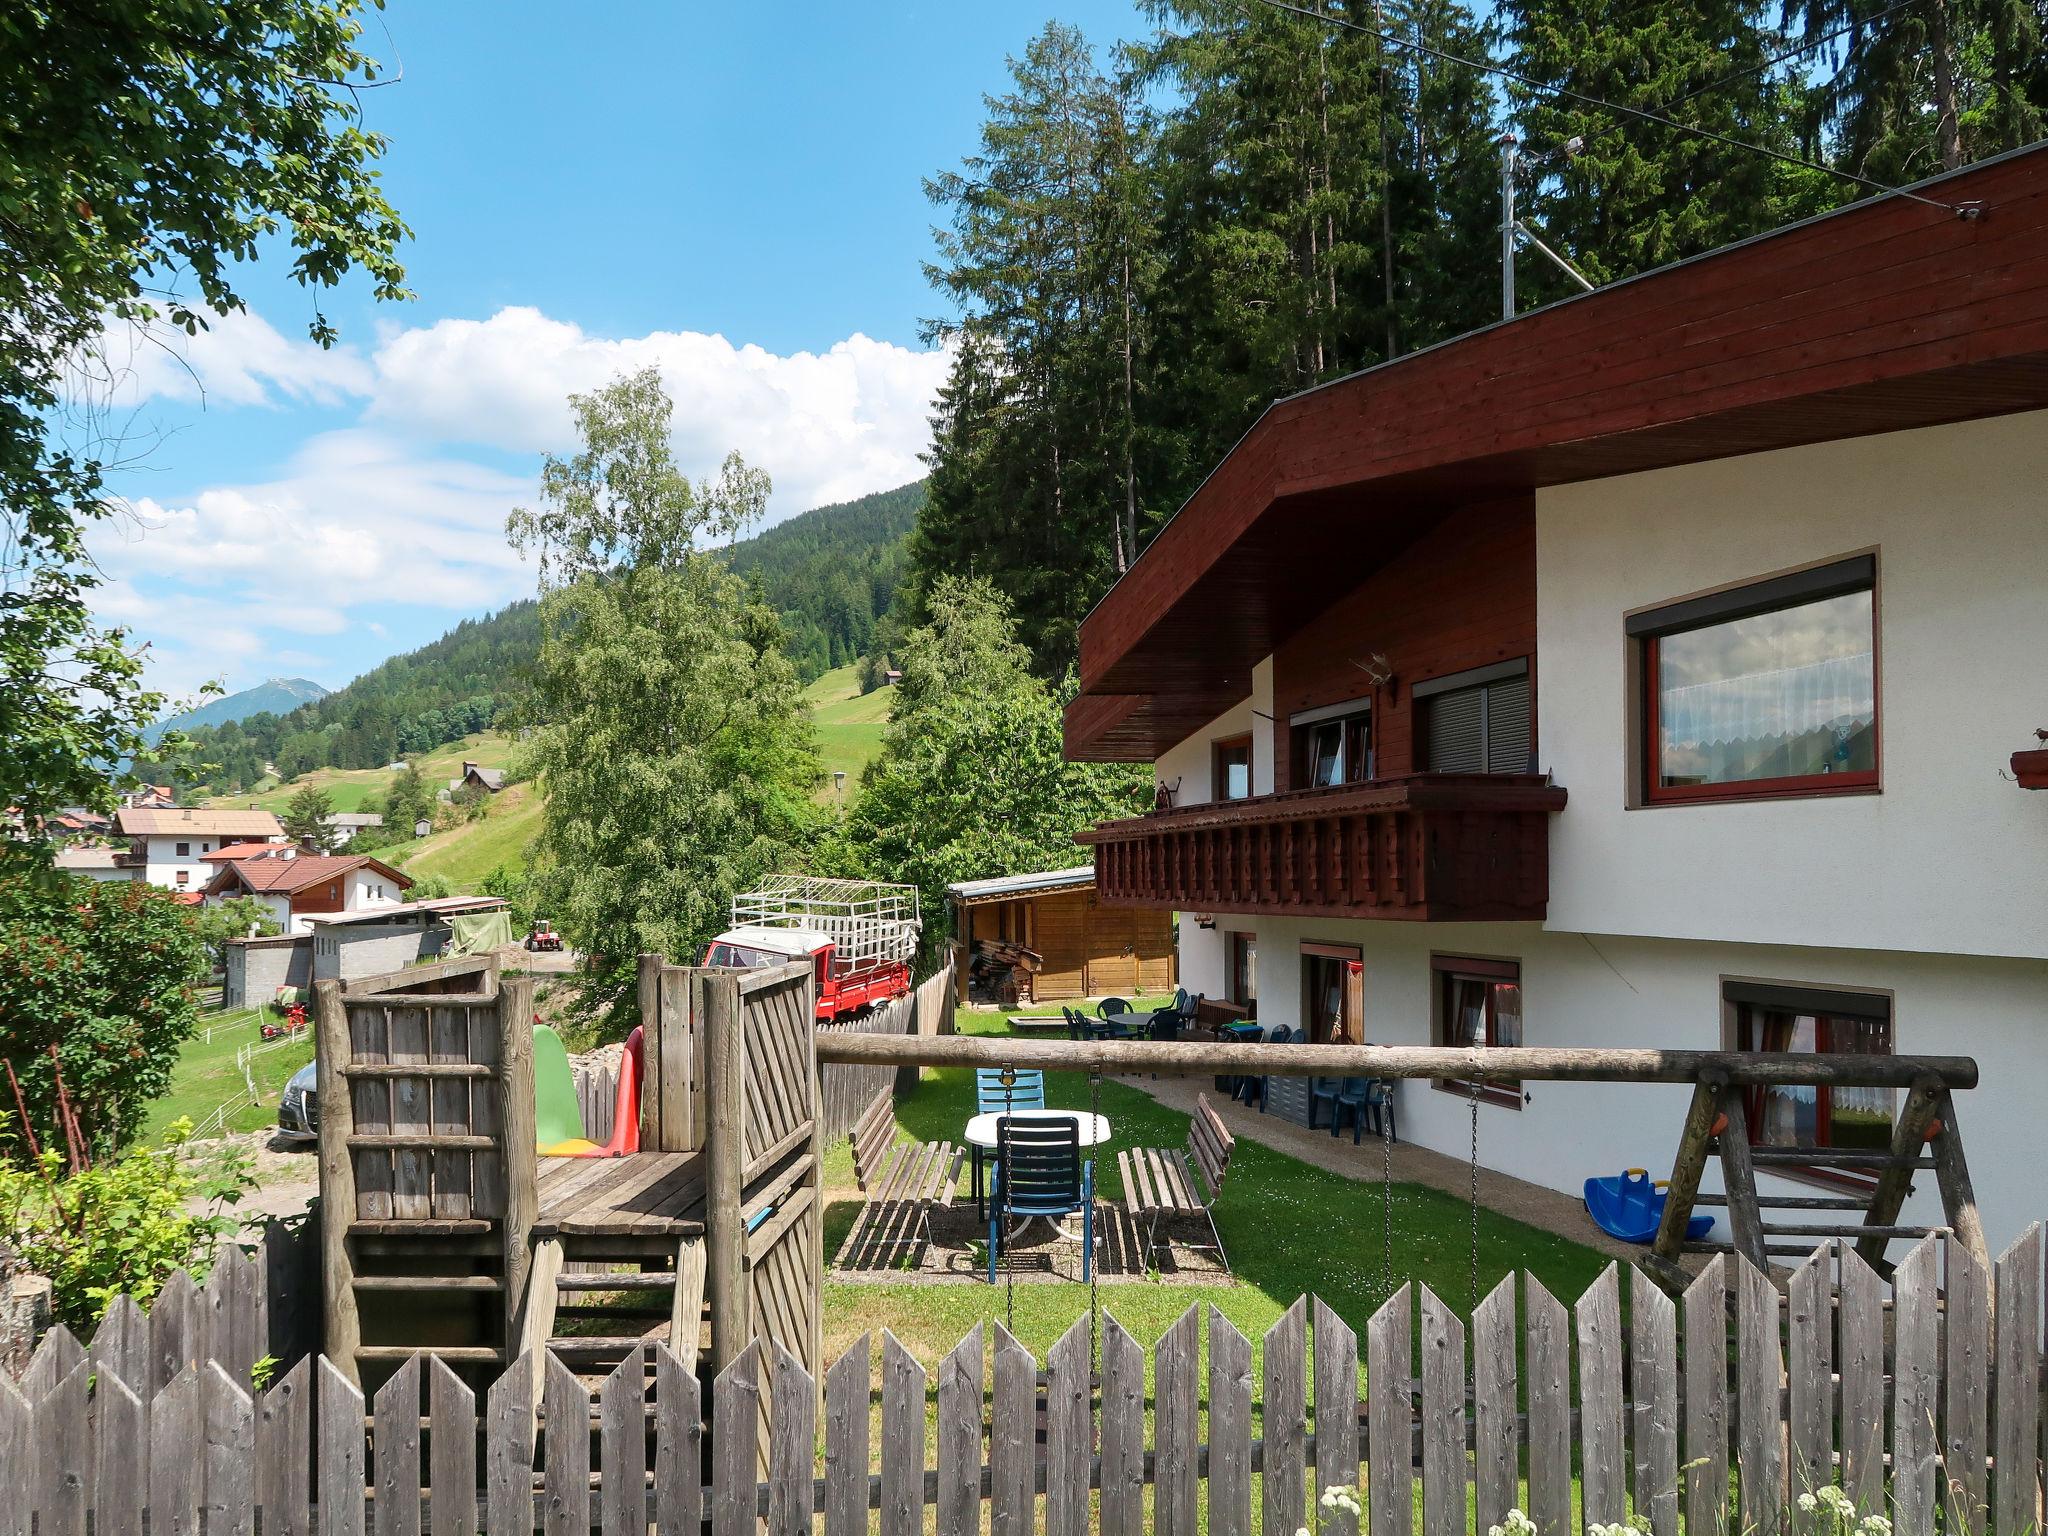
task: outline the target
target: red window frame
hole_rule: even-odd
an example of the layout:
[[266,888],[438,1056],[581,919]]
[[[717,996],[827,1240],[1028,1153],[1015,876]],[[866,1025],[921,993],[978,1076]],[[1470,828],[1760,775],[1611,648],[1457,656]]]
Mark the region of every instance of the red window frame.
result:
[[[1896,1051],[1896,1033],[1888,1000],[1873,998],[1867,1012],[1852,1012],[1839,1005],[1831,1009],[1822,997],[1802,1011],[1815,1022],[1814,1053],[1830,1052],[1834,1026],[1882,1022],[1888,1034],[1886,1055]],[[1771,1174],[1854,1190],[1867,1190],[1877,1183],[1878,1171],[1847,1167],[1773,1163],[1768,1170]],[[1733,1043],[1737,1051],[1763,1050],[1764,1046],[1749,1039],[1752,1027],[1761,1035],[1763,1013],[1796,1011],[1791,1002],[1775,1007],[1755,1002],[1731,1000]],[[1749,1142],[1752,1147],[1771,1148],[1778,1145],[1763,1139],[1767,1089],[1754,1085],[1743,1092]],[[1824,1086],[1815,1088],[1815,1151],[1837,1150],[1832,1137],[1833,1089]],[[1893,1114],[1898,1106],[1893,1092]]]
[[[1701,785],[1667,786],[1658,784],[1658,765],[1663,755],[1658,683],[1660,642],[1666,635],[1653,632],[1642,636],[1640,645],[1643,724],[1639,736],[1642,753],[1641,786],[1645,804],[1675,804],[1868,793],[1879,790],[1882,759],[1882,658],[1874,666],[1871,741],[1873,767],[1868,770],[1792,776]],[[1675,625],[1664,634],[1683,633],[1757,613],[1779,612],[1816,603],[1835,593],[1791,595],[1785,601],[1731,614],[1730,618]],[[1872,593],[1872,646],[1875,654],[1879,627],[1874,564],[1867,589]],[[1726,596],[1738,600],[1747,588],[1735,588]],[[1861,584],[1845,590],[1866,590]]]
[[[1526,1031],[1526,995],[1523,991],[1519,961],[1495,960],[1461,956],[1433,955],[1431,959],[1433,998],[1433,1038],[1435,1045],[1462,1048],[1462,1043],[1450,1040],[1452,989],[1458,981],[1479,981],[1488,984],[1486,999],[1488,1040],[1490,1048],[1496,1019],[1493,983],[1512,982],[1523,1000],[1522,1027]],[[1521,1084],[1486,1083],[1477,1084],[1480,1102],[1496,1106],[1521,1110],[1525,1102]],[[1469,1097],[1475,1086],[1467,1079],[1434,1079],[1434,1088]]]

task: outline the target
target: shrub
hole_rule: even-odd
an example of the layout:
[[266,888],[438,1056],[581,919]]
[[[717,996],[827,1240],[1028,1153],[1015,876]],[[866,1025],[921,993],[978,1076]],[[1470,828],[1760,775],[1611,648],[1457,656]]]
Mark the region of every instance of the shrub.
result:
[[[13,1067],[38,1145],[62,1144],[57,1115],[57,1070],[90,1150],[110,1153],[141,1118],[142,1107],[165,1091],[181,1048],[197,1024],[194,986],[207,972],[206,950],[187,909],[161,890],[143,884],[0,874],[0,1055]],[[0,1075],[0,1110],[18,1108]],[[10,1154],[26,1155],[27,1137],[15,1137]]]
[[254,1184],[245,1155],[225,1144],[203,1162],[193,1158],[189,1141],[192,1121],[181,1118],[168,1130],[160,1147],[139,1146],[118,1157],[62,1178],[63,1159],[55,1149],[46,1149],[34,1167],[0,1165],[0,1218],[12,1244],[33,1269],[52,1280],[54,1315],[76,1331],[94,1326],[113,1297],[125,1292],[145,1304],[176,1269],[186,1268],[197,1281],[206,1278],[221,1242],[240,1226],[230,1210]]

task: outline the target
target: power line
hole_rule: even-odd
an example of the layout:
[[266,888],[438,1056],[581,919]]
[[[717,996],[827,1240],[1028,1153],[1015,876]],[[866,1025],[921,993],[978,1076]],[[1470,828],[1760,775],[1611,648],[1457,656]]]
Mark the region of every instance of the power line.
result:
[[1976,208],[1942,202],[1847,170],[1804,159],[1711,130],[1681,123],[1663,114],[1620,104],[1566,87],[1539,81],[1501,66],[1456,55],[1344,18],[1320,13],[1280,0],[1261,0],[1269,7],[1320,23],[1379,38],[1383,44],[1414,51],[1598,109],[1634,118],[1792,165],[1821,172],[1881,193],[1895,195],[1963,217],[1975,217]]

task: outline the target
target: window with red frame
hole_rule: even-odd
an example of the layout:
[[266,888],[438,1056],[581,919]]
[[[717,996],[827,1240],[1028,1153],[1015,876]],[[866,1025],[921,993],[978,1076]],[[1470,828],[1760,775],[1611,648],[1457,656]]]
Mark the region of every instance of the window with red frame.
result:
[[1640,645],[1644,684],[1644,794],[1651,803],[1865,790],[1877,787],[1879,714],[1876,654],[1875,557],[1865,555],[1631,616],[1626,630]]
[[[1435,1044],[1451,1047],[1513,1047],[1523,1045],[1523,1001],[1518,962],[1434,955],[1432,965],[1437,993],[1434,1024]],[[1523,1098],[1518,1084],[1482,1083],[1477,1090],[1481,1101],[1520,1109]],[[1463,1080],[1437,1080],[1436,1087],[1469,1095],[1473,1084]]]
[[[1734,1046],[1740,1051],[1890,1055],[1894,1049],[1890,1002],[1887,997],[1772,984],[1729,981],[1723,984],[1723,995],[1733,1015]],[[1767,1085],[1748,1090],[1745,1105],[1752,1145],[1770,1148],[1888,1152],[1896,1107],[1895,1090],[1881,1088],[1793,1085]],[[1875,1169],[1812,1166],[1792,1170],[1863,1183],[1874,1177]]]
[[1212,782],[1214,799],[1220,801],[1245,799],[1252,795],[1252,739],[1249,734],[1213,742]]

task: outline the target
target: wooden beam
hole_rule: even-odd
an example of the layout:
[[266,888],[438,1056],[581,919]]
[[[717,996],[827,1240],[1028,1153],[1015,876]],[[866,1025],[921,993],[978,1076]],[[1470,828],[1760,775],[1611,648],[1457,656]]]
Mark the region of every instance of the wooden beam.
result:
[[348,1142],[354,1130],[352,1094],[343,1070],[353,1054],[342,984],[330,978],[314,985],[318,1103],[320,1108],[319,1173],[323,1294],[326,1322],[325,1353],[358,1386],[357,1352],[362,1337],[347,1233],[357,1217],[356,1184]]
[[[1911,1187],[1913,1170],[1927,1141],[1927,1131],[1944,1091],[1938,1081],[1924,1078],[1913,1086],[1893,1128],[1891,1150],[1896,1163],[1881,1170],[1863,1219],[1868,1227],[1881,1228],[1895,1224]],[[1874,1233],[1857,1238],[1857,1252],[1866,1264],[1876,1267],[1883,1266],[1889,1240]]]
[[1943,1128],[1932,1142],[1933,1161],[1948,1225],[1955,1241],[1961,1243],[1989,1273],[1992,1263],[1962,1146],[1952,1095],[1944,1091],[1934,1111]]
[[1729,1222],[1736,1252],[1748,1258],[1761,1273],[1769,1272],[1769,1256],[1762,1230],[1750,1144],[1745,1095],[1738,1087],[1722,1093],[1723,1111],[1727,1118],[1719,1139]]
[[1588,1081],[1696,1083],[1708,1072],[1720,1072],[1730,1086],[1775,1084],[1906,1088],[1925,1075],[1952,1089],[1976,1087],[1979,1067],[1970,1057],[1680,1051],[1590,1048],[1472,1048],[1243,1044],[1217,1042],[1081,1041],[975,1036],[890,1036],[835,1032],[818,1037],[820,1062],[863,1065],[1013,1066],[1060,1071],[1189,1075],[1374,1076],[1393,1079],[1444,1079],[1505,1083],[1524,1081]]
[[1664,1210],[1653,1248],[1655,1255],[1674,1264],[1679,1258],[1703,1173],[1712,1148],[1714,1126],[1721,1111],[1721,1100],[1727,1083],[1724,1075],[1717,1071],[1703,1075],[1697,1084],[1672,1165]]

